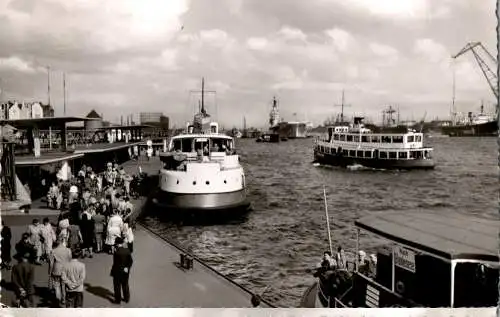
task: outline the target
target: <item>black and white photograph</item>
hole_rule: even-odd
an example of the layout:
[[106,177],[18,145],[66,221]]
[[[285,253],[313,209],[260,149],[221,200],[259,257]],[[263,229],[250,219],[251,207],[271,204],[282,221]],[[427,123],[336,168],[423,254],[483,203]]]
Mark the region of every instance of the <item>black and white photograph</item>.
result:
[[499,0],[0,0],[0,126],[1,310],[30,314],[25,308],[53,308],[45,312],[64,313],[60,308],[192,308],[187,310],[141,311],[147,315],[198,316],[328,315],[337,312],[370,314],[378,309],[413,308],[411,316],[425,316],[427,308],[458,309],[489,308],[480,314],[494,314],[499,306],[500,270],[499,168],[500,164],[498,55]]

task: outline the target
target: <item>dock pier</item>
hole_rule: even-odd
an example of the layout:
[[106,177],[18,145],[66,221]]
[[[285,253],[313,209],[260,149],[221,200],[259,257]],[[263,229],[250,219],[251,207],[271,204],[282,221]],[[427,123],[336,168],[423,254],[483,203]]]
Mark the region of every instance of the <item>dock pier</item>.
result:
[[[189,270],[182,269],[179,262],[182,254],[188,254],[187,251],[152,232],[139,222],[134,233],[134,248],[133,257],[134,261],[129,280],[131,295],[130,303],[113,304],[113,286],[110,271],[112,263],[112,256],[104,253],[94,254],[93,258],[86,258],[81,260],[86,266],[86,278],[84,288],[84,307],[101,308],[137,308],[184,307],[207,308],[252,307],[251,300],[252,292],[239,285],[211,268],[193,255],[193,268]],[[40,208],[32,208],[28,214],[17,211],[1,212],[1,219],[12,229],[12,250],[23,234],[34,218],[42,219],[47,216],[55,225],[59,211]],[[35,266],[35,307],[49,307],[46,297],[48,293],[48,265]],[[160,165],[159,159],[154,157],[149,161],[142,157],[137,161],[128,161],[123,165],[127,172],[136,172],[139,165],[149,175],[156,175]],[[1,302],[7,306],[11,306],[15,297],[9,286],[10,280],[10,271],[3,269],[2,273],[1,292]],[[132,201],[134,205],[133,219],[137,219],[144,210],[149,197],[141,197]],[[270,303],[262,301],[261,307],[272,307]]]

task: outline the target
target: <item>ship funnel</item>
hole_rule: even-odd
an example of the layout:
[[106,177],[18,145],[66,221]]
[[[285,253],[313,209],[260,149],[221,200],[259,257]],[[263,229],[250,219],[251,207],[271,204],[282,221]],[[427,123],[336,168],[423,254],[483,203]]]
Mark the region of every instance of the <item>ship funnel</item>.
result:
[[210,125],[210,132],[213,134],[217,134],[219,130],[219,128],[218,123],[214,122],[211,122]]

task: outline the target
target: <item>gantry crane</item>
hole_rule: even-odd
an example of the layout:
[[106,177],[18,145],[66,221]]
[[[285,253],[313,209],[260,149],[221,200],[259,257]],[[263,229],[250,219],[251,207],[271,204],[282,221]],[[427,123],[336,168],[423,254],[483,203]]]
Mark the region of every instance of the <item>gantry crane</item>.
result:
[[[480,67],[494,95],[496,100],[498,100],[498,78],[496,72],[498,65],[497,59],[483,46],[481,42],[470,42],[458,53],[451,58],[455,59],[469,51],[471,51]],[[494,71],[486,62],[486,58],[490,59],[490,62],[493,62],[494,66]],[[480,56],[482,52],[483,56]]]

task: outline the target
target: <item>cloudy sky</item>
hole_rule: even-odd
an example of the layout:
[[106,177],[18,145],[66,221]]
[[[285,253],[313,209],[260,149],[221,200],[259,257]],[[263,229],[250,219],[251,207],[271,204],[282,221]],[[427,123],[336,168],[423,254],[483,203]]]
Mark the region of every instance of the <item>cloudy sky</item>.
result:
[[217,94],[207,96],[207,110],[226,126],[242,125],[244,115],[248,125],[266,126],[273,95],[279,97],[282,116],[289,120],[309,119],[316,123],[340,110],[341,90],[345,90],[348,115],[361,114],[379,121],[385,105],[399,106],[402,119],[421,119],[427,112],[427,119],[448,116],[452,98],[453,72],[456,77],[456,103],[459,111],[477,110],[483,98],[486,107],[492,107],[494,98],[471,53],[464,55],[452,63],[450,56],[456,53],[469,41],[480,41],[496,56],[496,37],[495,0],[190,0],[0,0],[0,75],[4,101],[10,99],[47,101],[47,64],[51,67],[51,99],[58,115],[63,115],[62,71],[67,73],[67,115],[84,115],[94,108],[108,120],[117,121],[119,116],[142,111],[160,111],[171,117],[172,123],[180,125],[192,116],[199,97],[189,91],[200,88],[201,76],[206,77],[206,89],[216,90]]

